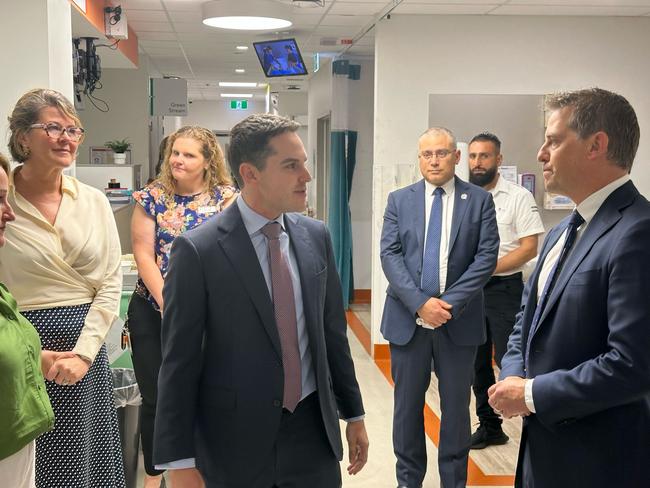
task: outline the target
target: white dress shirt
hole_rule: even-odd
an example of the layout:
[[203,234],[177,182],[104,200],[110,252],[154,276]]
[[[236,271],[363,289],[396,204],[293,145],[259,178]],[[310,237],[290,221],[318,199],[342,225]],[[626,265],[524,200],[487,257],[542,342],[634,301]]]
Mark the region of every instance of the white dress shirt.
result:
[[[442,198],[442,223],[439,260],[439,272],[440,294],[444,292],[446,288],[446,283],[448,263],[449,247],[454,206],[455,184],[455,178],[452,178],[441,186],[445,192]],[[426,242],[431,210],[434,198],[434,192],[437,187],[425,180],[425,226],[423,252],[423,259],[426,248]]]

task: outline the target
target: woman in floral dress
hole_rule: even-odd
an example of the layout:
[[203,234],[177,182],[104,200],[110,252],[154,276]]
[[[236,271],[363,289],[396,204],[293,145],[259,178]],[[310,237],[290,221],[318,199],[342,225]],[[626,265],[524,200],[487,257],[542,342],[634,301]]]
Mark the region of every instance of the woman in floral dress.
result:
[[[154,422],[155,418],[158,374],[161,363],[161,318],[164,308],[162,291],[173,240],[179,235],[200,225],[216,215],[233,202],[238,194],[227,171],[223,153],[214,134],[205,128],[193,126],[179,129],[169,137],[159,178],[133,195],[137,203],[132,220],[132,238],[133,250],[138,269],[139,279],[129,305],[128,316],[135,373],[143,399],[140,422],[145,469],[145,488],[156,488],[160,486],[163,472],[155,469],[152,459]],[[170,476],[174,488],[173,470]]]

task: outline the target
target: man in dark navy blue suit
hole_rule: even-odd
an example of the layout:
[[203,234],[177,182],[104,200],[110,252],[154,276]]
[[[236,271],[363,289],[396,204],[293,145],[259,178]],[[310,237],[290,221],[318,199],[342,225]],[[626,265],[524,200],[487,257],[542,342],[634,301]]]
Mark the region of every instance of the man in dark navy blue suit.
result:
[[543,165],[545,189],[570,197],[578,205],[572,214],[547,234],[538,264],[524,290],[523,305],[502,362],[501,381],[490,389],[490,405],[505,416],[523,415],[524,421],[515,486],[530,488],[637,488],[649,485],[646,466],[650,457],[650,203],[637,191],[629,175],[641,135],[636,115],[625,97],[597,88],[555,95],[546,102],[551,115],[538,159]]
[[170,266],[164,288],[165,313],[162,325],[163,360],[159,380],[158,411],[156,415],[154,461],[163,468],[176,469],[181,488],[236,488],[278,488],[289,487],[334,488],[341,486],[340,460],[343,454],[339,418],[345,420],[351,475],[360,471],[367,461],[368,443],[364,422],[364,411],[346,333],[347,326],[330,237],[325,224],[300,214],[305,209],[307,183],[311,180],[304,146],[297,133],[299,123],[269,113],[249,116],[232,128],[228,160],[242,191],[237,201],[209,222],[176,238],[171,253]]
[[388,198],[381,240],[381,263],[389,284],[381,324],[382,335],[390,342],[392,376],[395,383],[394,398],[393,443],[397,461],[397,480],[400,487],[416,488],[422,485],[427,465],[423,412],[426,391],[431,381],[431,360],[439,383],[441,422],[438,463],[442,488],[465,488],[470,436],[469,402],[477,347],[486,341],[482,290],[496,267],[499,242],[495,210],[491,195],[477,186],[468,184],[453,175],[460,156],[453,133],[444,128],[431,128],[419,138],[419,165],[423,180],[391,193]]

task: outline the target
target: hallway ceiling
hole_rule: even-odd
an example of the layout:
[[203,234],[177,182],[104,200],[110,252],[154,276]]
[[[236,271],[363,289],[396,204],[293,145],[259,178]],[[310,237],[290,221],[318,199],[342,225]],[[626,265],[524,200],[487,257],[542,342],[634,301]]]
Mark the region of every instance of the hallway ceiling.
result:
[[[286,31],[261,33],[255,32],[227,31],[204,26],[201,17],[201,0],[114,0],[113,4],[121,4],[127,16],[128,24],[137,34],[141,51],[149,57],[154,68],[165,76],[176,76],[188,79],[188,93],[190,100],[216,100],[223,89],[218,88],[218,81],[271,82],[272,91],[283,91],[293,84],[304,90],[308,76],[265,79],[251,43],[258,41],[291,37],[296,38],[309,72],[313,71],[313,55],[318,52],[323,57],[333,57],[344,52],[356,57],[372,57],[374,53],[374,23],[388,12],[396,14],[453,15],[569,15],[592,16],[650,16],[650,0],[391,0],[325,0],[322,7],[292,7],[293,26]],[[244,52],[236,50],[236,45],[246,45],[250,48]],[[247,70],[243,75],[235,73],[236,67]],[[291,5],[291,0],[266,0],[270,2],[279,1]]]

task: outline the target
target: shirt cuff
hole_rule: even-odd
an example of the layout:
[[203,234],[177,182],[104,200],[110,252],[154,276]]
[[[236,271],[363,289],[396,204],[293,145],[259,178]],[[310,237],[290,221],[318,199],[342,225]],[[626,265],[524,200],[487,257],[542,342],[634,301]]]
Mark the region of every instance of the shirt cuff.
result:
[[525,403],[527,407],[532,413],[536,413],[533,397],[533,385],[534,379],[528,379],[525,384],[524,397]]
[[187,458],[185,459],[177,460],[162,464],[156,464],[154,469],[161,470],[167,470],[182,469],[195,468],[195,458]]
[[365,416],[365,414],[363,415],[342,420],[347,423],[355,422],[359,421],[364,420]]

